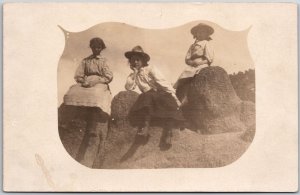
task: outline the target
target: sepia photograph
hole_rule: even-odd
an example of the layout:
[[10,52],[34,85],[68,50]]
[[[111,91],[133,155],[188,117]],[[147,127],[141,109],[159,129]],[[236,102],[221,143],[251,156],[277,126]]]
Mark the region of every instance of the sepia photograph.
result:
[[3,191],[8,192],[294,192],[298,191],[298,54],[297,3],[183,3],[109,2],[53,3],[4,3],[3,8]]
[[65,37],[65,48],[58,65],[58,127],[60,138],[67,152],[77,161],[83,165],[92,168],[211,168],[225,166],[237,160],[247,149],[255,136],[255,66],[248,49],[247,38],[250,27],[242,31],[231,31],[211,22],[201,21],[195,21],[174,28],[164,29],[143,29],[123,23],[111,22],[96,25],[82,32],[68,32],[65,28],[60,27]]

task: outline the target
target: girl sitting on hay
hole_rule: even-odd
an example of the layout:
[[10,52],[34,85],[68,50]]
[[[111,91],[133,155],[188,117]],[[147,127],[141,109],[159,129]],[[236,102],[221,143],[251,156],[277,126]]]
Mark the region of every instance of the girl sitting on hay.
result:
[[162,121],[165,127],[166,135],[163,141],[167,146],[171,146],[172,128],[174,128],[174,124],[178,124],[177,122],[183,121],[183,117],[179,109],[180,103],[175,94],[175,90],[171,85],[163,76],[156,67],[148,64],[150,57],[147,53],[144,52],[141,46],[135,46],[132,50],[125,53],[125,57],[129,59],[130,68],[134,71],[128,76],[125,88],[128,90],[134,90],[137,85],[142,93],[132,107],[129,114],[129,119],[132,126],[138,127],[138,131],[137,134],[146,138],[149,136],[149,127],[151,121]]
[[201,69],[205,67],[210,66],[213,61],[214,53],[212,46],[209,42],[212,40],[210,36],[214,33],[214,29],[211,26],[201,23],[198,24],[191,29],[191,33],[195,41],[190,47],[186,55],[185,61],[188,66],[181,74],[178,79],[174,86],[177,90],[176,89],[176,94],[179,99],[184,106],[188,102],[187,95],[188,87],[194,76],[199,73]]

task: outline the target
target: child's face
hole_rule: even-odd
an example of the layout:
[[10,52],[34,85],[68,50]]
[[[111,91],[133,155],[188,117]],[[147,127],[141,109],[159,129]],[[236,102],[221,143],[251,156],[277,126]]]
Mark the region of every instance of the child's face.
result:
[[202,41],[200,40],[205,40],[207,38],[207,34],[206,33],[202,31],[198,31],[195,35],[195,37],[196,39]]
[[133,55],[130,59],[130,65],[138,69],[141,69],[139,68],[143,67],[144,63],[143,65],[144,61],[143,63],[143,59],[142,57],[137,55]]
[[102,51],[102,47],[100,46],[95,46],[91,47],[91,49],[93,53],[94,56],[100,55],[101,51]]

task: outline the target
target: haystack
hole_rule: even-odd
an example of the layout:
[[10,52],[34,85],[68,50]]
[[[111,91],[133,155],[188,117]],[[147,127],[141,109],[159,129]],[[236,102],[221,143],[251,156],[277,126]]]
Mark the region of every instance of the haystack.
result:
[[131,108],[137,99],[138,93],[131,91],[121,91],[113,98],[111,106],[111,119],[109,127],[109,131],[107,137],[106,147],[105,152],[106,150],[106,155],[104,163],[106,167],[112,165],[112,166],[121,159],[123,154],[125,154],[125,150],[129,148],[132,143],[134,143],[134,139],[136,134],[136,129],[130,126],[128,119],[128,115]]
[[240,119],[240,105],[241,101],[236,94],[232,86],[228,75],[224,69],[220,67],[216,66],[208,67],[202,69],[199,74],[195,76],[191,83],[188,87],[188,91],[187,95],[188,99],[188,104],[184,106],[183,111],[185,116],[188,120],[193,128],[199,130],[205,134],[211,134],[229,132],[233,132],[245,130],[245,126]]
[[115,96],[114,97],[111,104],[111,115],[112,121],[116,123],[116,122],[120,123],[126,123],[127,121],[127,117],[131,107],[132,107],[135,102],[136,101],[139,94],[137,92],[131,91],[121,91]]

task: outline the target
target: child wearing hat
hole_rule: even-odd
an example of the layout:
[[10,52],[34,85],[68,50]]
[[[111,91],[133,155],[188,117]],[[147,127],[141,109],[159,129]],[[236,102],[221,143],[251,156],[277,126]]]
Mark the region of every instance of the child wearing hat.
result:
[[150,57],[147,53],[144,52],[141,46],[135,46],[132,50],[125,53],[125,57],[129,60],[130,67],[133,71],[128,77],[125,86],[126,90],[134,90],[137,86],[142,93],[132,107],[129,114],[129,120],[132,126],[138,127],[138,135],[145,137],[149,136],[150,121],[163,121],[166,134],[162,142],[167,146],[171,146],[172,129],[174,128],[174,125],[179,123],[184,120],[182,115],[179,109],[180,103],[175,94],[175,91],[171,84],[164,77],[156,67],[148,64]]
[[213,61],[214,54],[210,43],[208,42],[213,39],[209,36],[212,35],[214,31],[214,29],[208,25],[201,23],[191,28],[191,33],[195,41],[190,47],[186,55],[185,61],[188,66],[182,73],[173,87],[177,89],[176,93],[182,104],[182,106],[187,103],[187,86],[188,84],[196,74],[198,74],[203,67],[210,66]]

